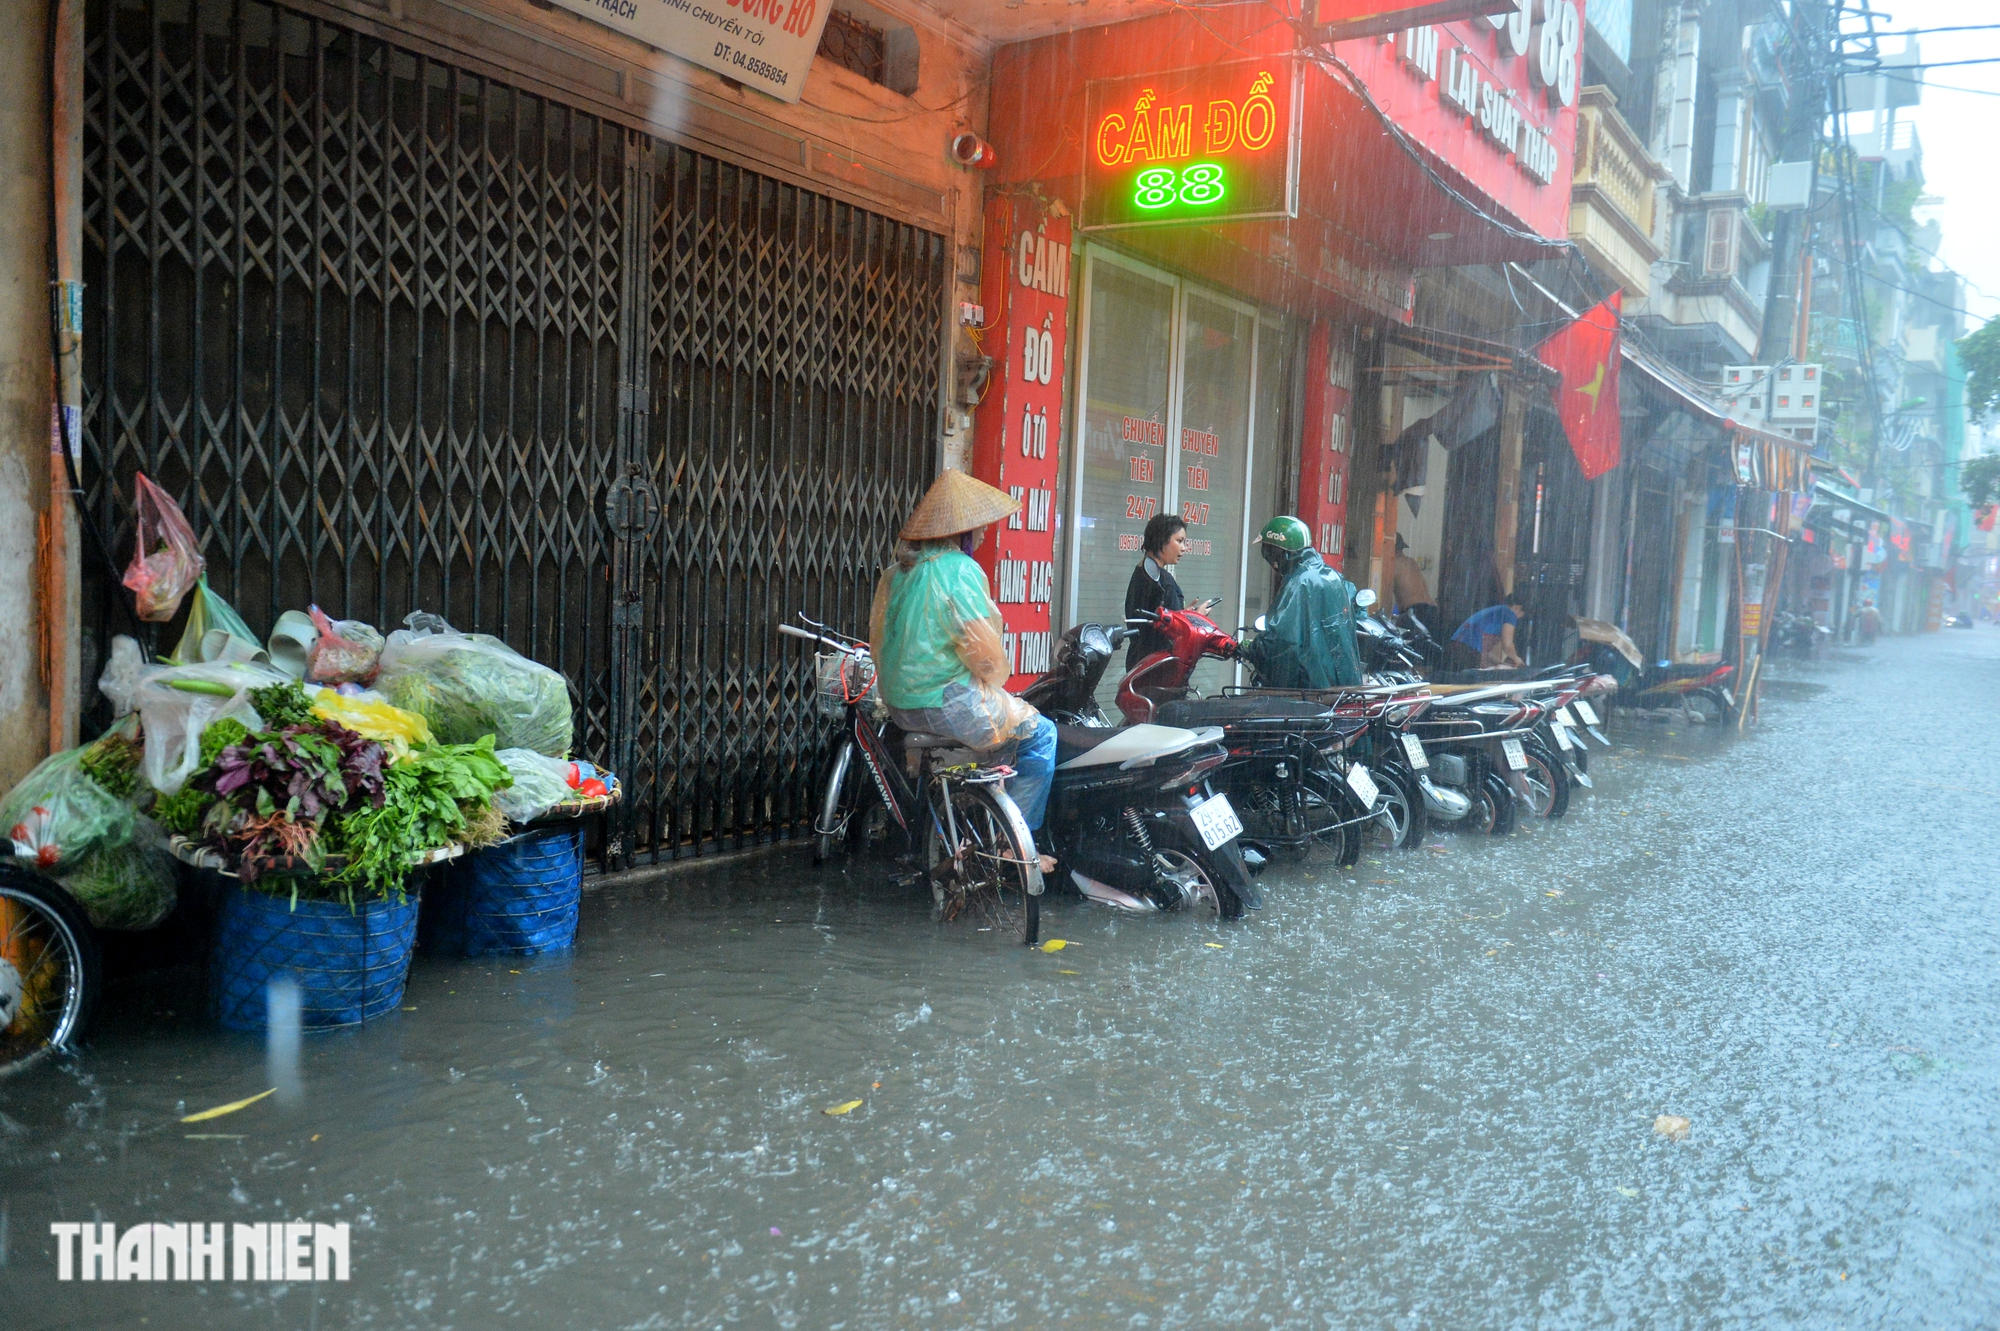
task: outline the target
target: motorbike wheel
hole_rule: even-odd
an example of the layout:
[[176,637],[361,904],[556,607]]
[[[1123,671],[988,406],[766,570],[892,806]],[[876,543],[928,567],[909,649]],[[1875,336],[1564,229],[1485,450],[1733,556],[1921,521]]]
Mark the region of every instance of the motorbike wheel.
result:
[[100,983],[101,967],[97,946],[82,911],[62,887],[15,864],[0,862],[0,1078],[21,1071],[68,1047],[86,1029]]
[[839,746],[830,761],[821,806],[814,830],[813,857],[815,864],[824,864],[858,841],[853,834],[860,829],[859,800],[862,761],[855,751],[855,743],[849,738]]
[[1470,832],[1500,836],[1511,835],[1517,828],[1516,801],[1511,787],[1496,773],[1488,772],[1476,788],[1468,792],[1473,806],[1459,826]]
[[1690,723],[1701,725],[1719,724],[1727,717],[1727,708],[1721,698],[1706,690],[1694,690],[1685,695],[1682,705]]
[[1421,846],[1428,831],[1428,813],[1414,775],[1397,768],[1376,769],[1376,775],[1387,809],[1391,827],[1385,829],[1378,821],[1375,825],[1375,844],[1386,849],[1415,849]]
[[1567,812],[1570,796],[1570,778],[1559,758],[1538,742],[1529,742],[1523,748],[1529,767],[1521,774],[1526,778],[1530,792],[1532,809],[1538,817],[1549,819],[1561,818]]
[[1197,842],[1183,836],[1179,830],[1155,825],[1153,829],[1154,853],[1174,870],[1194,876],[1194,892],[1188,905],[1195,910],[1212,910],[1222,919],[1239,919],[1246,912],[1241,898],[1230,881],[1230,877],[1216,861],[1216,857]]
[[[961,781],[931,782],[929,788],[924,863],[941,918],[951,920],[969,916],[1004,936],[1019,936],[1030,944],[1038,937],[1040,896],[1031,889],[1037,850],[1032,840],[1022,846],[1012,831],[1013,823],[994,792],[985,786]],[[949,843],[946,827],[957,828],[957,847]],[[943,803],[949,793],[949,813]]]

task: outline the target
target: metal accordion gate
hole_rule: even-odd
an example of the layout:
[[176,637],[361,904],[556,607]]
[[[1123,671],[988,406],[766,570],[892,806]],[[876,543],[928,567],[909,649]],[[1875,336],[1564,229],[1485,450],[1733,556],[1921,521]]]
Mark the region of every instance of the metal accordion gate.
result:
[[[417,608],[494,636],[565,673],[575,697],[578,753],[609,758],[627,786],[602,848],[611,867],[787,836],[809,822],[809,788],[824,733],[798,653],[780,652],[773,625],[800,608],[841,626],[864,621],[874,576],[934,468],[948,247],[940,237],[268,0],[91,0],[88,18],[85,146],[85,511],[116,551],[129,541],[133,473],[143,470],[177,497],[202,540],[212,585],[262,630],[283,610],[309,604],[390,629]],[[86,603],[86,650],[101,658],[119,624],[108,578]]]

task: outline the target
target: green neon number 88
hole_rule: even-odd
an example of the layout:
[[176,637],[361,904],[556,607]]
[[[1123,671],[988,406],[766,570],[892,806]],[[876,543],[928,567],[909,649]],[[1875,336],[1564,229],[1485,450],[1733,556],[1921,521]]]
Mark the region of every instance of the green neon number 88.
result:
[[1218,204],[1225,196],[1224,171],[1219,163],[1195,163],[1178,172],[1172,168],[1156,167],[1140,172],[1135,179],[1134,204],[1141,209],[1154,210],[1164,208],[1177,201],[1186,206],[1196,207]]

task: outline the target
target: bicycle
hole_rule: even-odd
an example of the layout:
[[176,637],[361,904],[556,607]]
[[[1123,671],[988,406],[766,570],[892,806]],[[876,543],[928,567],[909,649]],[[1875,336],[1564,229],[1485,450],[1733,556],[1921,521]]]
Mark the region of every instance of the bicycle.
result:
[[0,861],[0,1078],[17,1073],[64,1049],[85,1030],[100,984],[101,968],[97,946],[82,910],[61,886],[10,861]]
[[820,645],[815,661],[817,695],[823,712],[840,720],[843,734],[829,761],[826,783],[813,828],[815,862],[824,864],[839,854],[857,852],[871,839],[870,816],[877,801],[910,850],[917,851],[940,918],[950,920],[969,915],[990,921],[988,928],[1010,934],[1018,929],[1027,945],[1038,942],[1040,901],[1044,885],[1033,835],[1003,785],[1015,773],[1008,765],[988,763],[950,737],[895,732],[875,685],[875,672],[867,643],[838,633],[801,615],[805,628],[780,623],[780,633]]

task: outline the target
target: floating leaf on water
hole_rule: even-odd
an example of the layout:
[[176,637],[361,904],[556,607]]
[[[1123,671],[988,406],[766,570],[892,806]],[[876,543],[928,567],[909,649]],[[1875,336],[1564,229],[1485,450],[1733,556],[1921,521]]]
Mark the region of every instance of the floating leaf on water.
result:
[[1491,957],[1497,955],[1497,949],[1490,949],[1485,952],[1484,956]]
[[1655,1133],[1671,1141],[1685,1141],[1690,1133],[1691,1121],[1684,1117],[1663,1114],[1657,1116],[1653,1126]]
[[1058,971],[1058,974],[1063,975],[1080,975],[1079,971],[1068,969],[1063,969]]
[[1620,1186],[1616,1188],[1617,1192],[1626,1197],[1637,1197],[1639,1194],[1639,1190]]
[[179,1121],[185,1123],[192,1123],[210,1120],[241,1110],[275,1093],[275,1087],[253,1096],[182,1117]]
[[860,1099],[856,1099],[823,1109],[822,1113],[829,1116],[845,1116],[861,1106],[865,1102]]
[[1207,948],[1219,950],[1225,950],[1225,945],[1213,942],[1208,942],[1203,945]]
[[1052,938],[1047,940],[1040,945],[1040,950],[1047,954],[1057,952],[1071,945],[1067,939]]

